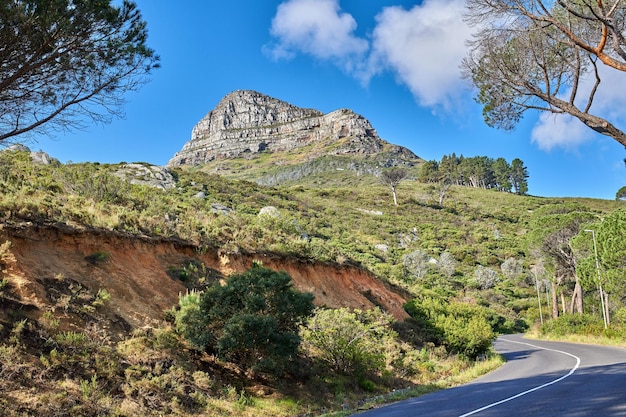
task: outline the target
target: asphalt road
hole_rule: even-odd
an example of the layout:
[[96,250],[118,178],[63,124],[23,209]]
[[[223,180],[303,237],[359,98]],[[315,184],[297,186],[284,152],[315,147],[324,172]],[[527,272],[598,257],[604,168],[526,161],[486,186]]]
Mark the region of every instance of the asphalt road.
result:
[[495,371],[468,384],[384,406],[354,415],[360,417],[472,417],[525,417],[538,416],[561,417],[605,417],[626,416],[626,349],[589,345],[540,341],[525,339],[520,335],[507,335],[497,339],[494,345],[496,350],[506,358],[507,363]]

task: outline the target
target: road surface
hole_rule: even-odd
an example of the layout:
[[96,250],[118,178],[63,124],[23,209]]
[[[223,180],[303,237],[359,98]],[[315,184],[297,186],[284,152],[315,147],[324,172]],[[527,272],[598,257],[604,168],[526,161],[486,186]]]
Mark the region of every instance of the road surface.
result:
[[521,335],[509,335],[498,338],[494,345],[496,350],[506,358],[507,363],[495,371],[468,384],[384,406],[354,415],[360,417],[417,417],[421,416],[436,417],[531,417],[535,416],[564,417],[605,417],[626,416],[626,349],[611,347],[524,339]]

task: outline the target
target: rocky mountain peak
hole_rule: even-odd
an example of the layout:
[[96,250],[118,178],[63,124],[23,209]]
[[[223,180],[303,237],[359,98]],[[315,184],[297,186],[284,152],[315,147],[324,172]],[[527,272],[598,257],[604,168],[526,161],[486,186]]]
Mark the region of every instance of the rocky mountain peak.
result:
[[200,121],[194,128],[192,132],[192,139],[201,139],[219,131],[246,128],[271,126],[306,118],[321,116],[321,112],[315,110],[299,108],[284,101],[250,90],[237,90],[226,95],[211,112]]
[[[229,159],[243,157],[263,152],[281,152],[290,151],[314,144],[325,155],[336,155],[349,154],[362,155],[375,154],[381,151],[385,145],[392,147],[394,152],[409,158],[418,158],[406,148],[389,144],[380,138],[368,120],[348,109],[341,109],[325,114],[317,110],[298,107],[281,100],[250,90],[238,90],[228,94],[193,128],[191,138],[169,162],[168,166],[185,165],[201,165],[216,159]],[[313,151],[312,158],[320,156]]]

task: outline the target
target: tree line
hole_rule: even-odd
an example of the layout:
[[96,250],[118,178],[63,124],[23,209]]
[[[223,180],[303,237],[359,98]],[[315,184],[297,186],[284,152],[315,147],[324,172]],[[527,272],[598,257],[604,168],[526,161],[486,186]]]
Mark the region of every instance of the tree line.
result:
[[453,154],[444,155],[440,161],[433,160],[423,163],[418,179],[422,182],[429,183],[443,183],[508,192],[524,195],[528,192],[528,171],[521,159],[515,158],[509,163],[502,157],[495,159],[486,156],[466,157]]

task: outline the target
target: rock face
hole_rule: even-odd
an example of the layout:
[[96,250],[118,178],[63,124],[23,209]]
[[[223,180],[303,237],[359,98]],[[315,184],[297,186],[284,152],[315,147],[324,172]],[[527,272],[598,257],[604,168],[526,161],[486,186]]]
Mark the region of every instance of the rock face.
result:
[[[293,150],[314,144],[319,145],[325,155],[342,155],[349,154],[364,155],[375,154],[382,151],[384,146],[392,148],[391,152],[406,158],[418,158],[406,148],[389,144],[381,139],[369,122],[364,118],[347,109],[342,109],[326,114],[316,110],[300,108],[280,100],[250,90],[239,90],[229,94],[193,128],[191,138],[169,162],[168,166],[185,165],[200,165],[216,159],[228,159],[242,157],[262,152],[281,152]],[[313,150],[312,157],[317,156]]]
[[129,164],[124,164],[116,171],[115,175],[133,184],[147,185],[158,189],[166,190],[175,187],[176,183],[175,179],[169,171],[168,169],[153,165],[147,164],[131,163]]
[[45,152],[41,151],[36,152],[31,150],[27,146],[20,144],[17,144],[9,146],[4,150],[8,151],[15,151],[26,152],[30,154],[32,160],[35,164],[48,165],[55,163],[56,164],[60,163],[58,159],[52,157]]

